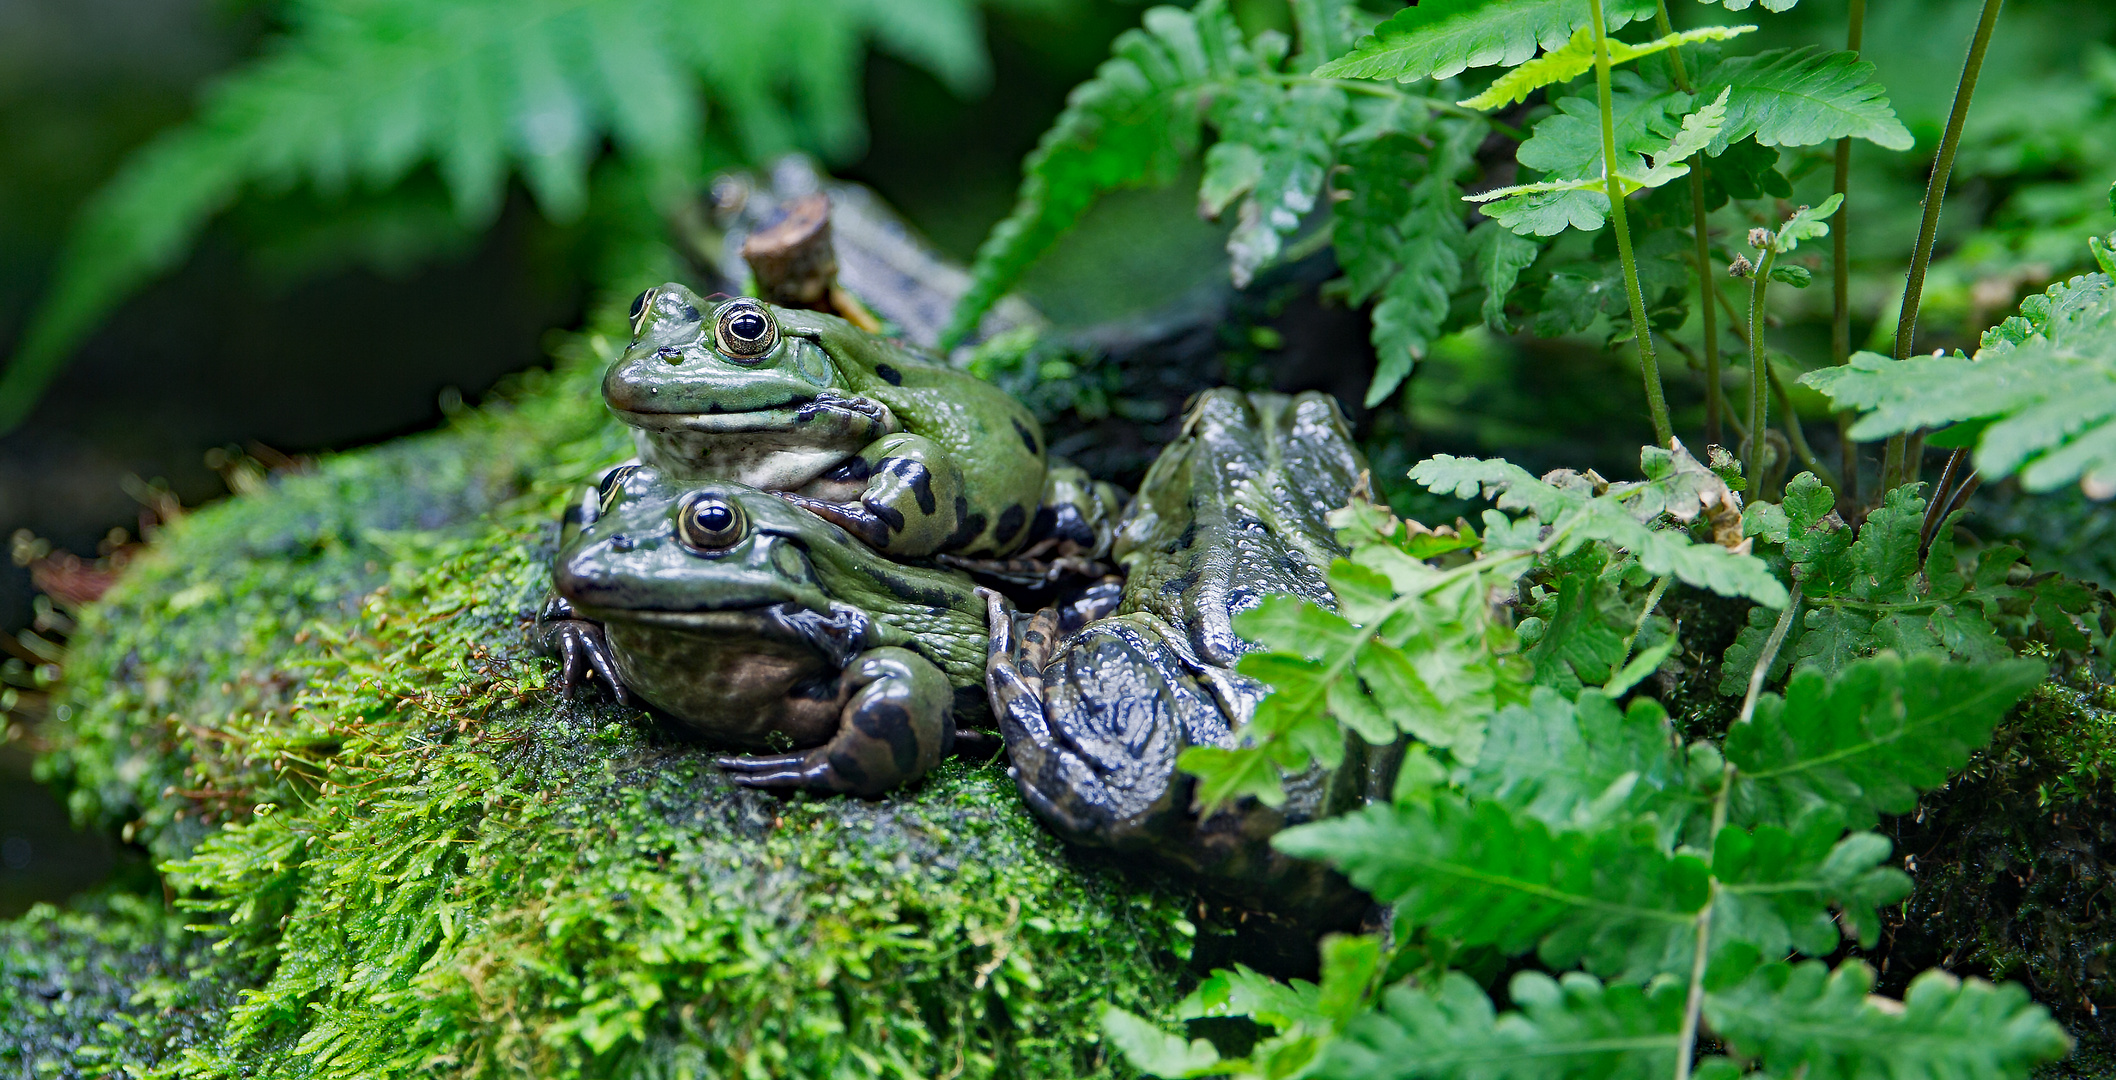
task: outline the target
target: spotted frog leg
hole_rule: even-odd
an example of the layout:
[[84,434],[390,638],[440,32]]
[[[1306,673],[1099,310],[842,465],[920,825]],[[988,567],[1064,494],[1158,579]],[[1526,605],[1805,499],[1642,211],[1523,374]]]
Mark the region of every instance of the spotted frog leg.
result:
[[560,688],[562,695],[570,697],[574,690],[590,681],[591,676],[602,680],[620,704],[629,704],[630,695],[617,671],[615,661],[600,623],[578,616],[563,598],[554,596],[547,603],[537,620],[542,644],[561,661]]
[[860,654],[845,670],[836,687],[844,703],[838,733],[823,745],[803,752],[776,755],[719,757],[716,764],[733,774],[734,782],[743,786],[875,797],[924,775],[952,750],[957,733],[952,714],[954,690],[940,668],[906,648],[880,647]]

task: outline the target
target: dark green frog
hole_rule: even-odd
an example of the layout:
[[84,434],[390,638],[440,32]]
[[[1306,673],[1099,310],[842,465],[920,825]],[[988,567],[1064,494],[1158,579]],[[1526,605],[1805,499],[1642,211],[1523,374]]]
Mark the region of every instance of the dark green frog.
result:
[[1233,667],[1247,646],[1233,631],[1231,618],[1272,593],[1289,593],[1335,608],[1321,569],[1343,552],[1324,516],[1351,501],[1366,469],[1333,399],[1314,393],[1290,397],[1219,390],[1202,395],[1186,417],[1181,437],[1157,459],[1123,523],[1115,551],[1128,575],[1106,618],[1052,608],[1025,617],[994,596],[988,609],[994,642],[987,682],[1017,785],[1032,809],[1060,836],[1077,843],[1127,852],[1182,869],[1209,890],[1239,902],[1299,913],[1316,924],[1341,924],[1358,917],[1368,901],[1338,874],[1277,852],[1267,841],[1284,826],[1341,812],[1371,797],[1385,797],[1400,751],[1371,751],[1359,737],[1347,738],[1345,764],[1288,778],[1286,804],[1274,809],[1250,798],[1202,819],[1192,807],[1193,778],[1176,771],[1176,757],[1189,746],[1231,747],[1265,690]]
[[771,494],[723,481],[678,481],[650,468],[632,466],[613,471],[601,485],[597,502],[563,544],[552,577],[559,598],[547,615],[546,634],[562,658],[561,682],[569,689],[593,673],[712,743],[735,748],[784,751],[767,756],[723,758],[718,762],[748,786],[876,795],[928,772],[955,744],[959,723],[988,716],[982,684],[988,642],[984,602],[962,573],[901,565],[879,556],[838,527]]
[[1030,543],[1047,488],[1045,442],[1035,417],[1003,391],[969,374],[935,363],[830,314],[778,307],[745,297],[710,303],[672,282],[643,293],[633,308],[635,339],[607,372],[602,391],[612,412],[636,430],[641,460],[673,479],[731,481],[774,492],[847,530],[892,558],[913,558],[945,553],[974,558],[1006,557]]

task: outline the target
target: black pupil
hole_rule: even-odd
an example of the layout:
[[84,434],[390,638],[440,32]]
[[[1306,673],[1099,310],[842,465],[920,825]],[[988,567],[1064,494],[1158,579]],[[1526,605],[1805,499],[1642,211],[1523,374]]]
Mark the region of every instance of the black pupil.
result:
[[759,312],[742,312],[731,318],[729,325],[731,336],[737,340],[745,342],[754,342],[760,340],[767,334],[768,325],[765,319]]
[[696,512],[696,520],[701,529],[709,533],[718,533],[726,531],[734,525],[734,515],[731,509],[724,505],[715,503],[700,506]]

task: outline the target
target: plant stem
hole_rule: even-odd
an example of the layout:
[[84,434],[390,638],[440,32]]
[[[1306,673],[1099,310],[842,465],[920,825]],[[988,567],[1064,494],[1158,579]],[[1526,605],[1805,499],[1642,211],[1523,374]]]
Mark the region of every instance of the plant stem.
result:
[[[1895,338],[1894,357],[1901,361],[1915,354],[1915,335],[1925,278],[1934,245],[1943,198],[1980,71],[2003,0],[1984,0],[1981,16],[1958,85],[1950,114],[1928,183],[1918,240],[1914,249]],[[1919,463],[1908,458],[1908,436],[1899,434],[1888,439],[1883,481],[1884,490],[1915,479]]]
[[1616,235],[1639,356],[1639,361],[1657,446],[1667,447],[1672,444],[1673,434],[1652,342],[1627,223],[1625,199],[1616,166],[1611,71],[1612,64],[1601,0],[1590,0],[1595,52],[1595,66],[1602,134],[1605,189],[1611,205],[1611,222]]
[[[1832,225],[1834,302],[1832,329],[1832,358],[1835,365],[1847,364],[1850,353],[1849,268],[1848,246],[1849,212],[1848,193],[1851,139],[1847,137],[1838,141],[1835,149],[1834,192],[1844,197]],[[1837,419],[1842,457],[1843,486],[1839,497],[1850,504],[1857,502],[1858,464],[1856,443],[1848,436],[1854,415],[1849,410],[1838,413]],[[1847,51],[1858,52],[1862,47],[1866,0],[1851,0],[1847,29]]]
[[[1692,1072],[1695,1044],[1701,1015],[1712,915],[1719,889],[1716,877],[1712,881],[1713,895],[1699,912],[1692,967],[1684,1014],[1677,1041],[1678,1056],[1675,1080],[1689,1080]],[[1782,611],[1753,668],[1736,726],[1751,722],[1764,684],[1787,635],[1801,602],[1801,589],[1796,581],[1786,608]],[[1731,762],[1723,763],[1721,784],[1714,797],[1707,851],[1716,847],[1716,837],[1726,825],[1732,785],[1736,771]]]
[[1770,273],[1775,261],[1775,243],[1764,251],[1751,280],[1748,343],[1751,364],[1748,426],[1749,434],[1745,463],[1745,473],[1757,498],[1763,498],[1762,473],[1766,426],[1768,417],[1769,364],[1762,323]]
[[[1704,184],[1708,161],[1701,150],[1690,161],[1689,182],[1695,245],[1695,266],[1702,305],[1702,339],[1705,361],[1706,407],[1705,437],[1707,445],[1720,444],[1722,404],[1721,369],[1716,311],[1704,292],[1709,287],[1711,259]],[[1677,88],[1686,93],[1694,92],[1679,47],[1667,50],[1671,76]],[[1658,0],[1655,13],[1656,31],[1663,38],[1674,33],[1665,0]]]

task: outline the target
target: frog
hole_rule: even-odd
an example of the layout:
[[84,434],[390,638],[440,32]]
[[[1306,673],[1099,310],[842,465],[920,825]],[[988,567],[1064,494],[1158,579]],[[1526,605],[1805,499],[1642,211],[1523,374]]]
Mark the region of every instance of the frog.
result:
[[1286,800],[1277,808],[1247,797],[1206,817],[1193,809],[1194,778],[1176,769],[1176,758],[1190,746],[1232,748],[1268,688],[1235,668],[1251,647],[1234,629],[1234,617],[1274,593],[1288,593],[1334,610],[1337,603],[1322,570],[1345,553],[1326,517],[1366,490],[1367,470],[1335,399],[1313,392],[1292,396],[1221,389],[1205,392],[1188,409],[1177,439],[1154,462],[1119,528],[1114,556],[1125,572],[1120,590],[1100,596],[1101,610],[1082,612],[1049,607],[1024,615],[1006,597],[988,594],[989,653],[987,686],[1011,774],[1026,805],[1049,829],[1074,845],[1110,850],[1186,876],[1208,894],[1334,926],[1356,925],[1371,901],[1333,870],[1280,853],[1268,843],[1276,831],[1386,797],[1405,746],[1375,748],[1348,734],[1341,764],[1285,777]]
[[1044,434],[1033,413],[1001,389],[829,313],[776,306],[749,296],[706,301],[680,283],[670,282],[642,292],[632,306],[633,341],[608,369],[601,391],[612,414],[634,429],[640,461],[677,481],[733,481],[780,497],[836,525],[892,559],[911,560],[945,554],[964,559],[1002,559],[1038,541],[1036,526],[1047,497],[1071,497],[1053,486]]
[[621,701],[636,698],[680,729],[721,748],[772,752],[720,756],[715,761],[739,786],[873,797],[918,780],[989,719],[983,672],[988,644],[985,602],[964,572],[892,562],[839,526],[775,495],[726,480],[679,479],[651,467],[632,464],[605,475],[596,504],[579,515],[554,559],[551,582],[556,595],[542,622],[545,640],[561,658],[560,687],[569,693],[590,679],[601,678]]

